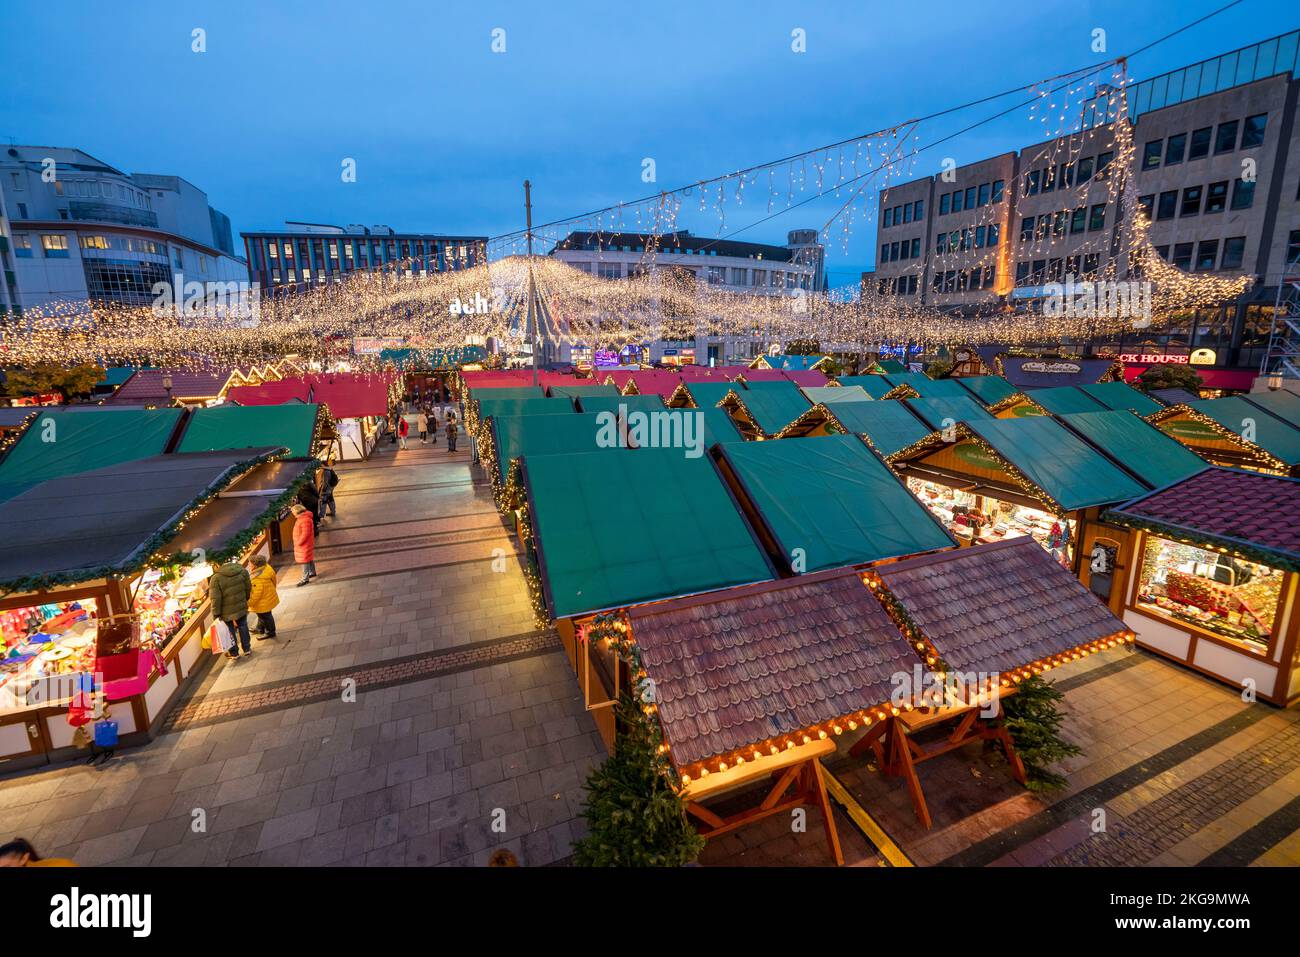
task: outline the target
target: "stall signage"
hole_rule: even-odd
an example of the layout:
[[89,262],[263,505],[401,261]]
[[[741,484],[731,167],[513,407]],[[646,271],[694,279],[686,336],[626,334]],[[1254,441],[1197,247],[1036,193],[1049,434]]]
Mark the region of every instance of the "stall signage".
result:
[[404,348],[407,344],[404,337],[358,337],[353,339],[353,350],[355,355],[367,355],[378,354],[386,350],[395,350]]
[[1217,361],[1217,354],[1215,350],[1210,348],[1199,348],[1192,352],[1189,359],[1191,365],[1214,365]]
[[1027,361],[1020,367],[1023,372],[1055,374],[1077,374],[1081,373],[1081,368],[1077,363],[1067,362],[1055,362]]
[[980,446],[974,443],[959,443],[953,448],[954,455],[960,460],[967,464],[991,471],[1000,471],[1003,467],[999,461]]
[[1176,437],[1192,440],[1207,441],[1218,441],[1222,439],[1211,427],[1204,423],[1193,419],[1178,419],[1159,423],[1160,428],[1167,433]]
[[1121,353],[1118,358],[1124,363],[1149,365],[1158,364],[1189,364],[1189,355],[1147,354]]

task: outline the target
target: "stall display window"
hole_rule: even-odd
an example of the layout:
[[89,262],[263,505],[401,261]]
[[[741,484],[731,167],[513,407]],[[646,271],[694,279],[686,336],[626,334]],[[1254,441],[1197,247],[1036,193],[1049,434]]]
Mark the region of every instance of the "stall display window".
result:
[[209,563],[197,563],[192,565],[176,566],[166,571],[155,569],[147,571],[138,583],[133,608],[140,623],[140,648],[162,651],[173,637],[180,632],[207,598],[208,584],[213,568]]
[[38,703],[47,703],[65,696],[57,685],[49,684],[47,680],[61,676],[93,671],[96,630],[96,606],[93,598],[21,608],[0,613],[0,636],[3,640],[0,662],[0,712],[19,709]]
[[1144,550],[1137,599],[1138,606],[1160,616],[1190,623],[1209,631],[1247,644],[1261,650],[1267,647],[1272,632],[1284,576],[1283,571],[1213,550],[1150,536]]
[[1060,518],[1048,512],[1000,501],[984,496],[909,477],[908,488],[948,529],[963,544],[989,543],[1029,535],[1066,567],[1070,567],[1073,561],[1076,523],[1072,520]]

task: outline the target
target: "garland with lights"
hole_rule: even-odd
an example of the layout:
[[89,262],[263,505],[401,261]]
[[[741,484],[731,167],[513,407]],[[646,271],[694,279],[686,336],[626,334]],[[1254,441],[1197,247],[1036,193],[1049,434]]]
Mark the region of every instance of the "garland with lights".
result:
[[[1222,425],[1211,417],[1185,404],[1176,404],[1149,414],[1146,419],[1167,434],[1186,445],[1181,436],[1164,428],[1163,422],[1181,416],[1203,425],[1219,438],[1227,442],[1251,460],[1259,470],[1272,474],[1287,475],[1290,467],[1264,448]],[[1214,451],[1206,449],[1204,455],[1208,457]]]

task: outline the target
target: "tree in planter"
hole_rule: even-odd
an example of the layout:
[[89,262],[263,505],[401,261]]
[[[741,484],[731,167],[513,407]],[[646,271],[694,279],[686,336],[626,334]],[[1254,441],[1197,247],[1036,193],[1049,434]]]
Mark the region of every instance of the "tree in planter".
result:
[[686,819],[684,805],[676,789],[675,775],[665,754],[660,753],[661,736],[655,719],[645,713],[637,701],[625,694],[616,707],[619,731],[614,753],[588,776],[584,813],[590,833],[574,845],[574,863],[580,866],[645,867],[685,865],[695,859],[705,842]]
[[1177,388],[1184,389],[1199,397],[1203,382],[1198,372],[1188,366],[1173,364],[1159,364],[1148,368],[1138,376],[1134,383],[1144,393],[1159,390]]
[[1057,706],[1064,696],[1050,683],[1036,675],[1020,682],[1015,693],[1003,701],[1005,723],[1027,772],[1027,788],[1036,791],[1058,789],[1067,783],[1064,776],[1050,770],[1049,766],[1065,758],[1083,754],[1082,749],[1061,737],[1059,731],[1064,716]]
[[56,392],[67,398],[89,395],[106,374],[104,369],[92,364],[84,364],[68,367],[52,362],[40,362],[28,368],[7,370],[5,378],[6,391],[12,396],[25,396],[46,394]]

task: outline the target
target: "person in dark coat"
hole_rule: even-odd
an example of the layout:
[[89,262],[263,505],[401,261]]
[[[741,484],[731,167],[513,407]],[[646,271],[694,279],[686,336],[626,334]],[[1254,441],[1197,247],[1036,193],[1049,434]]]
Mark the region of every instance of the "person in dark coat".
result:
[[449,453],[455,453],[456,447],[458,428],[454,415],[449,414],[445,428],[445,432],[447,439]]
[[241,642],[244,656],[252,655],[250,632],[247,619],[249,609],[248,603],[252,588],[250,574],[239,561],[230,561],[220,566],[209,580],[209,591],[213,618],[226,623],[235,639],[226,656],[233,660],[239,657]]
[[297,502],[310,512],[315,520],[319,518],[321,510],[321,497],[315,486],[314,482],[307,482],[300,489],[296,498]]

